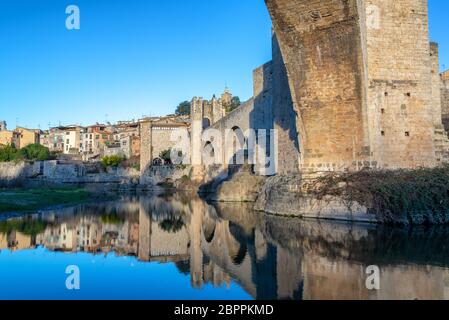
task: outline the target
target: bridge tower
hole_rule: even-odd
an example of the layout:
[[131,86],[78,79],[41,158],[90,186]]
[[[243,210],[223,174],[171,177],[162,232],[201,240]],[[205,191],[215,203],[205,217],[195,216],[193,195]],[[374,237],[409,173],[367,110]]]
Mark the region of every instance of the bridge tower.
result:
[[[435,128],[441,127],[440,118],[433,116],[438,108],[432,101],[432,67],[428,26],[428,1],[416,0],[391,1],[375,0],[265,0],[273,22],[273,26],[288,76],[288,83],[296,116],[296,125],[301,152],[300,167],[303,172],[358,170],[368,167],[393,169],[402,168],[431,167],[437,165]],[[273,108],[284,108],[281,104]]]
[[194,97],[191,103],[191,163],[193,172],[192,173],[192,178],[194,181],[203,180],[205,170],[203,165],[202,156],[203,144],[202,140],[203,130],[203,123],[204,117],[203,104],[204,102],[202,98]]

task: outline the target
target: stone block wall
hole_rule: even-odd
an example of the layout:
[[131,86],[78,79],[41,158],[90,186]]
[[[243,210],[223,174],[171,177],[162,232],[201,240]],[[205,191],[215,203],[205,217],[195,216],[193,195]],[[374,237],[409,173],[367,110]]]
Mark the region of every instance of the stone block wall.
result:
[[442,129],[442,108],[441,85],[441,79],[439,71],[439,47],[437,43],[431,41],[430,46],[430,53],[431,75],[432,82],[431,84],[432,96],[433,116],[434,126],[438,129]]
[[449,132],[449,71],[447,71],[441,74],[441,76],[440,89],[441,87],[441,102],[442,114],[443,122],[445,129],[445,130]]
[[[439,124],[436,82],[431,72],[437,60],[437,53],[432,59],[430,50],[428,30],[428,10],[427,1],[419,0],[325,0],[317,1],[295,0],[266,0],[287,72],[294,109],[301,153],[299,162],[303,171],[358,170],[365,167],[393,168],[411,168],[436,165],[435,130]],[[275,113],[288,109],[284,103],[275,107]]]
[[273,127],[277,132],[278,145],[277,148],[277,167],[276,171],[280,174],[284,174],[297,173],[302,163],[300,155],[300,137],[296,125],[299,120],[298,115],[294,108],[285,65],[281,52],[277,38],[273,34],[272,43],[272,55],[273,59],[272,64],[272,76],[273,80],[272,97]]
[[102,191],[110,185],[130,185],[139,183],[139,173],[137,170],[124,168],[110,169],[106,172],[99,170],[92,171],[89,165],[81,163],[60,163],[57,161],[42,161],[44,162],[24,163],[15,163],[11,162],[5,163],[0,163],[0,187],[41,187],[46,186],[50,187],[71,186],[83,186],[90,187],[94,191]]
[[[350,167],[362,160],[369,159],[369,146],[366,136],[366,111],[363,102],[364,93],[363,80],[363,61],[358,9],[356,1],[339,1],[329,0],[317,1],[295,0],[265,0],[273,20],[273,25],[287,70],[288,78],[296,119],[296,127],[300,137],[301,163],[303,170],[336,170]],[[276,105],[274,109],[285,108],[285,105]]]
[[436,164],[434,144],[434,131],[438,116],[435,115],[432,92],[432,64],[430,52],[428,29],[428,10],[427,1],[417,0],[400,0],[396,1],[366,0],[360,11],[365,13],[369,7],[375,13],[367,12],[379,20],[375,21],[365,20],[362,30],[366,35],[365,47],[367,76],[369,132],[372,155],[382,168],[399,168],[403,167],[412,168],[419,166],[432,166]]
[[152,126],[151,122],[143,122],[140,124],[141,136],[141,141],[140,160],[140,164],[141,172],[143,173],[151,163],[152,161],[152,147],[151,149],[152,141]]

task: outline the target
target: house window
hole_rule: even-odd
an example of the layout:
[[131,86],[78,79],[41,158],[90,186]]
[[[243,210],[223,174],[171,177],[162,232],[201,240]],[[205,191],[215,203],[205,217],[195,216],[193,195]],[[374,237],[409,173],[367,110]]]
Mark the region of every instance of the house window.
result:
[[385,136],[385,131],[381,131],[381,135],[384,136]]

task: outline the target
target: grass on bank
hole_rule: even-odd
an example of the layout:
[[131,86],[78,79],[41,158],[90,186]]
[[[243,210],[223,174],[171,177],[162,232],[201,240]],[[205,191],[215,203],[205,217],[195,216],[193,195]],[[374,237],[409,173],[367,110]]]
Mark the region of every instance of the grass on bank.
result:
[[309,182],[305,184],[305,192],[319,198],[327,196],[336,196],[345,200],[348,204],[356,202],[366,207],[383,222],[393,224],[431,225],[438,224],[449,224],[449,166],[430,169],[403,170],[387,171],[364,171],[352,173],[332,173]]
[[0,213],[11,212],[29,212],[48,207],[59,205],[69,205],[81,203],[88,201],[91,197],[91,194],[87,191],[83,189],[0,189]]

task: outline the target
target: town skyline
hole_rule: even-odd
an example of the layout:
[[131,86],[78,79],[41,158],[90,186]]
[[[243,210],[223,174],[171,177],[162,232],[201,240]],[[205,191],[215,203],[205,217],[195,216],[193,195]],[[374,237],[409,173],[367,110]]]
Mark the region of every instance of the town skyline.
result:
[[[251,70],[271,59],[271,21],[263,2],[258,0],[240,1],[218,1],[204,6],[204,1],[196,0],[186,5],[174,0],[164,4],[136,1],[132,6],[123,1],[109,7],[104,0],[89,4],[84,0],[77,1],[81,14],[81,30],[69,31],[64,28],[65,14],[65,3],[56,5],[47,1],[38,4],[48,10],[31,10],[34,5],[27,0],[2,3],[0,17],[0,37],[7,39],[7,45],[0,55],[0,68],[4,76],[0,78],[0,105],[4,111],[0,118],[6,121],[10,129],[17,126],[44,130],[61,125],[75,125],[87,126],[92,124],[135,120],[147,116],[163,116],[174,113],[177,104],[194,96],[209,98],[215,93],[220,93],[226,85],[244,101],[252,96]],[[444,14],[449,8],[449,3],[429,0],[429,8],[431,40],[440,43],[440,72],[449,68],[449,42],[445,40]],[[108,23],[104,17],[109,15],[120,22],[117,28],[107,28]],[[209,38],[211,33],[215,36],[212,42]],[[222,44],[229,41],[229,47]],[[13,20],[6,16],[19,18]]]

